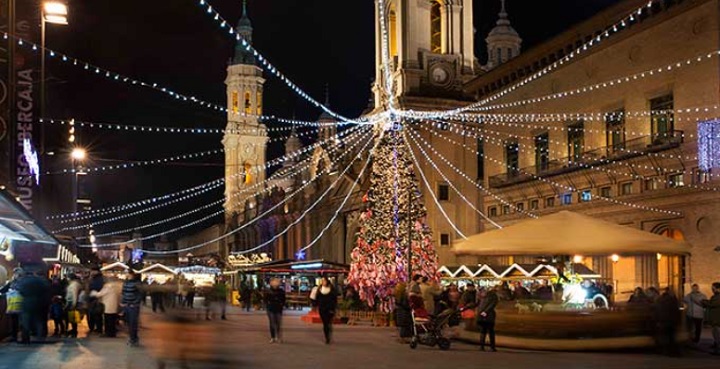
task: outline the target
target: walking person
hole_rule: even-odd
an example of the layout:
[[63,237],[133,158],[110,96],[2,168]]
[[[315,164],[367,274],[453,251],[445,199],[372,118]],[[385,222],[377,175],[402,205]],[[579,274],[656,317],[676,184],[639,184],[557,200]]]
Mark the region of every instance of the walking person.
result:
[[495,327],[496,313],[495,309],[498,303],[498,296],[494,289],[489,290],[485,291],[481,294],[482,299],[478,308],[477,315],[477,324],[481,331],[480,341],[481,351],[485,351],[486,340],[489,334],[490,352],[496,352],[495,341]]
[[703,300],[702,305],[708,309],[708,321],[712,328],[712,333],[714,341],[712,355],[720,355],[720,282],[716,282],[712,284],[712,290],[713,294],[709,300]]
[[116,337],[117,333],[117,321],[119,310],[120,300],[122,293],[122,284],[115,278],[111,278],[105,283],[100,291],[92,291],[90,296],[98,298],[100,303],[104,306],[104,311],[103,315],[105,332],[103,337]]
[[30,337],[33,333],[41,342],[45,338],[47,327],[48,308],[50,299],[50,284],[47,278],[41,276],[33,272],[29,272],[18,282],[18,289],[22,297],[21,331],[22,343],[26,344],[30,342]]
[[330,344],[332,333],[332,326],[337,306],[337,292],[327,277],[322,277],[320,286],[316,296],[319,314],[321,318],[323,326],[323,330],[326,344]]
[[67,317],[67,321],[69,328],[67,332],[68,337],[77,337],[78,331],[79,315],[78,308],[80,291],[82,287],[75,274],[70,274],[68,277],[68,285],[66,289],[65,300],[65,314]]
[[659,352],[664,355],[671,356],[679,356],[679,349],[676,342],[676,331],[680,321],[680,303],[670,288],[664,288],[662,294],[655,300],[653,308],[654,312],[654,319],[656,330],[656,342]]
[[87,314],[87,319],[90,333],[94,332],[101,334],[103,333],[103,320],[104,308],[99,300],[93,296],[92,292],[98,292],[102,289],[105,282],[99,267],[95,267],[90,271],[89,292]]
[[125,320],[129,330],[129,338],[128,345],[135,347],[139,346],[139,339],[138,335],[140,308],[142,301],[143,292],[142,283],[139,278],[132,269],[129,269],[127,275],[126,281],[123,283],[122,290],[121,306],[124,308],[125,316]]
[[702,301],[707,299],[707,297],[699,291],[699,287],[697,284],[693,284],[691,288],[691,292],[684,297],[687,325],[690,335],[691,341],[696,344],[700,341],[703,326],[703,322],[705,311],[704,307],[702,305]]
[[280,286],[280,280],[274,277],[270,282],[270,288],[265,291],[264,298],[269,322],[271,338],[270,343],[280,343],[282,338],[281,330],[282,324],[282,314],[286,299],[285,292]]
[[10,325],[10,342],[16,342],[20,329],[20,315],[22,311],[22,296],[19,291],[18,288],[19,281],[23,278],[24,274],[23,270],[20,268],[15,268],[13,271],[13,275],[10,281],[5,284],[0,290],[0,293],[5,294],[7,302],[6,312]]

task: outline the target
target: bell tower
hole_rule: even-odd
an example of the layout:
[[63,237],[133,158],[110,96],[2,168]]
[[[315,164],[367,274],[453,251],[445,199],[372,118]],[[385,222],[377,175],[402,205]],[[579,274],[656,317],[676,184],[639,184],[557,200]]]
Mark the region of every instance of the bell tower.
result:
[[[228,109],[226,131],[222,142],[225,150],[225,208],[226,220],[230,219],[234,213],[240,213],[248,208],[252,209],[257,207],[253,200],[242,201],[254,192],[237,196],[238,192],[248,187],[265,180],[266,146],[268,139],[266,126],[259,121],[262,110],[263,87],[265,80],[262,76],[262,70],[256,64],[256,60],[252,52],[239,40],[235,48],[234,56],[228,66],[225,83],[227,87],[227,103]],[[251,44],[253,31],[247,10],[246,2],[243,1],[243,14],[237,24],[236,31],[247,41],[247,45]]]
[[[402,101],[404,96],[462,98],[462,84],[471,79],[479,68],[474,52],[473,0],[377,0],[383,3],[390,61],[390,72],[394,85],[394,95]],[[387,97],[383,93],[384,80],[382,58],[381,15],[376,5],[376,77],[373,89],[376,107],[382,106]]]

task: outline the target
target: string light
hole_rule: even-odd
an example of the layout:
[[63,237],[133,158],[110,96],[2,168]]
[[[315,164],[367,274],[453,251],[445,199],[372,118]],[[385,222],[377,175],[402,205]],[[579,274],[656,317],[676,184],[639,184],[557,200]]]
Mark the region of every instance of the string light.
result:
[[[228,34],[232,36],[235,40],[240,42],[245,49],[256,57],[259,62],[258,65],[285,83],[292,91],[313,105],[346,124],[356,124],[363,123],[364,119],[352,120],[341,115],[333,111],[328,107],[319,102],[310,96],[288,78],[274,66],[245,39],[241,34],[236,32],[230,27]],[[208,1],[204,1],[200,6],[207,6],[206,14],[211,17],[218,25],[227,24],[227,22],[218,11],[215,10]]]
[[207,156],[217,154],[224,152],[224,148],[196,153],[175,156],[173,157],[143,161],[133,162],[125,162],[121,164],[98,167],[75,169],[77,168],[67,169],[63,169],[62,171],[52,172],[45,172],[46,175],[81,173],[87,173],[100,172],[121,169],[125,169],[151,165],[168,163],[185,159],[193,159]]
[[[303,191],[312,181],[308,181],[302,186],[287,196],[282,200],[254,218],[231,231],[213,239],[191,246],[176,250],[160,251],[146,251],[147,254],[162,255],[181,253],[187,252],[217,242],[234,234],[253,224],[260,219],[274,211],[279,207],[283,205],[297,194]],[[356,159],[353,159],[345,168],[330,187],[334,187],[339,181],[343,179],[348,170],[352,167],[355,160],[360,157],[360,154],[357,154]],[[360,151],[362,153],[373,140],[367,140],[365,144]],[[243,250],[242,253],[252,252],[250,250]],[[307,209],[304,213],[308,213]]]
[[[463,239],[467,239],[463,232],[461,232],[455,224],[449,217],[440,203],[435,194],[433,188],[429,183],[418,161],[414,154],[413,150],[409,148],[409,143],[408,146],[408,150],[419,173],[427,189],[436,205],[437,208],[457,234],[461,236]],[[407,137],[403,131],[403,137]],[[407,142],[407,139],[403,140]]]
[[[548,184],[557,188],[563,188],[572,192],[578,192],[578,190],[572,187],[546,179],[533,173],[526,171],[521,168],[517,168],[490,157],[471,148],[464,144],[459,143],[445,136],[441,135],[439,137],[449,142],[462,147],[471,152],[483,158],[487,159],[500,165],[506,167],[510,170],[525,174],[530,176],[534,179]],[[683,216],[680,212],[671,211],[635,204],[597,195],[595,195],[591,198],[595,198],[615,204],[642,210],[651,211],[676,216]]]
[[[232,194],[230,198],[226,197],[203,206],[169,218],[145,225],[102,234],[97,234],[96,237],[102,237],[116,235],[130,232],[152,227],[182,218],[223,203],[239,196],[244,193],[250,192],[258,187],[262,189],[256,192],[240,201],[241,203],[262,193],[269,193],[273,189],[265,185],[279,178],[287,177],[291,178],[309,168],[313,163],[309,161],[303,166],[297,165],[293,166],[295,172],[287,174],[287,176],[272,177],[260,182],[254,184],[237,192]],[[175,232],[199,223],[203,221],[224,213],[225,209],[219,211],[187,225],[179,228],[151,236],[144,237],[143,240],[154,238],[163,235]],[[342,155],[333,160],[331,167],[340,162],[340,160],[356,146],[368,133],[358,133],[353,137],[348,149],[344,151]]]
[[[440,119],[470,110],[485,105],[490,102],[498,99],[546,75],[580,55],[585,53],[594,46],[609,38],[616,33],[621,31],[626,28],[626,21],[632,22],[630,19],[638,12],[642,13],[645,5],[634,10],[607,28],[597,36],[592,38],[588,41],[583,43],[578,47],[567,55],[516,83],[478,102],[456,109],[444,111],[418,112],[412,110],[399,112],[403,117],[412,117],[428,119]],[[651,3],[660,0],[650,0]]]
[[[497,228],[502,228],[502,226],[492,220],[488,217],[463,195],[461,191],[457,189],[443,172],[439,168],[417,141],[412,133],[410,137],[426,159],[431,165],[440,175],[447,184],[475,211],[483,218],[485,219]],[[526,215],[532,218],[538,218],[535,214],[530,213],[518,208],[490,191],[486,189],[454,166],[443,156],[438,153],[432,146],[428,145],[427,141],[423,140],[424,144],[428,146],[437,155],[465,179],[474,184],[477,188],[501,202],[516,209],[517,211]]]

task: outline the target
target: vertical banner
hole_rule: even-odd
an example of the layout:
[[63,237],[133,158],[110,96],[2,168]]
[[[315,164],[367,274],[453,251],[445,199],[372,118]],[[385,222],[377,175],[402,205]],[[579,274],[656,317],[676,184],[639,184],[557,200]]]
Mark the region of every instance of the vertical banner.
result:
[[[27,210],[36,213],[33,208],[34,203],[33,199],[35,183],[30,168],[24,154],[23,143],[25,139],[29,140],[33,146],[37,148],[37,141],[34,137],[34,128],[39,110],[39,83],[38,78],[39,54],[27,48],[19,47],[15,49],[14,68],[15,101],[11,114],[11,119],[14,123],[15,131],[14,139],[15,177],[15,188],[20,201]],[[39,40],[39,9],[36,1],[15,1],[15,34],[19,37],[29,40]]]
[[[12,138],[13,132],[10,125],[10,100],[11,92],[9,76],[10,59],[9,40],[0,38],[0,185],[7,186],[13,183],[15,179],[11,171],[13,163],[11,145],[15,142]],[[7,32],[9,29],[9,0],[0,0],[0,32]],[[9,188],[14,188],[12,184]]]

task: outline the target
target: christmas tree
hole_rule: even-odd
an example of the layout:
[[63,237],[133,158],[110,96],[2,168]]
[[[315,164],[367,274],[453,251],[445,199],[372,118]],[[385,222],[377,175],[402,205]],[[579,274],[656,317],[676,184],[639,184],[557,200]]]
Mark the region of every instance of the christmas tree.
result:
[[382,134],[378,145],[374,152],[369,190],[363,198],[365,209],[360,215],[359,228],[356,237],[356,244],[351,254],[351,265],[348,282],[356,288],[362,300],[370,306],[385,312],[391,311],[394,307],[394,289],[397,284],[408,280],[407,262],[408,232],[412,236],[412,273],[423,275],[435,280],[437,268],[437,256],[432,240],[432,233],[426,222],[427,213],[413,168],[413,162],[402,134],[396,125]]

